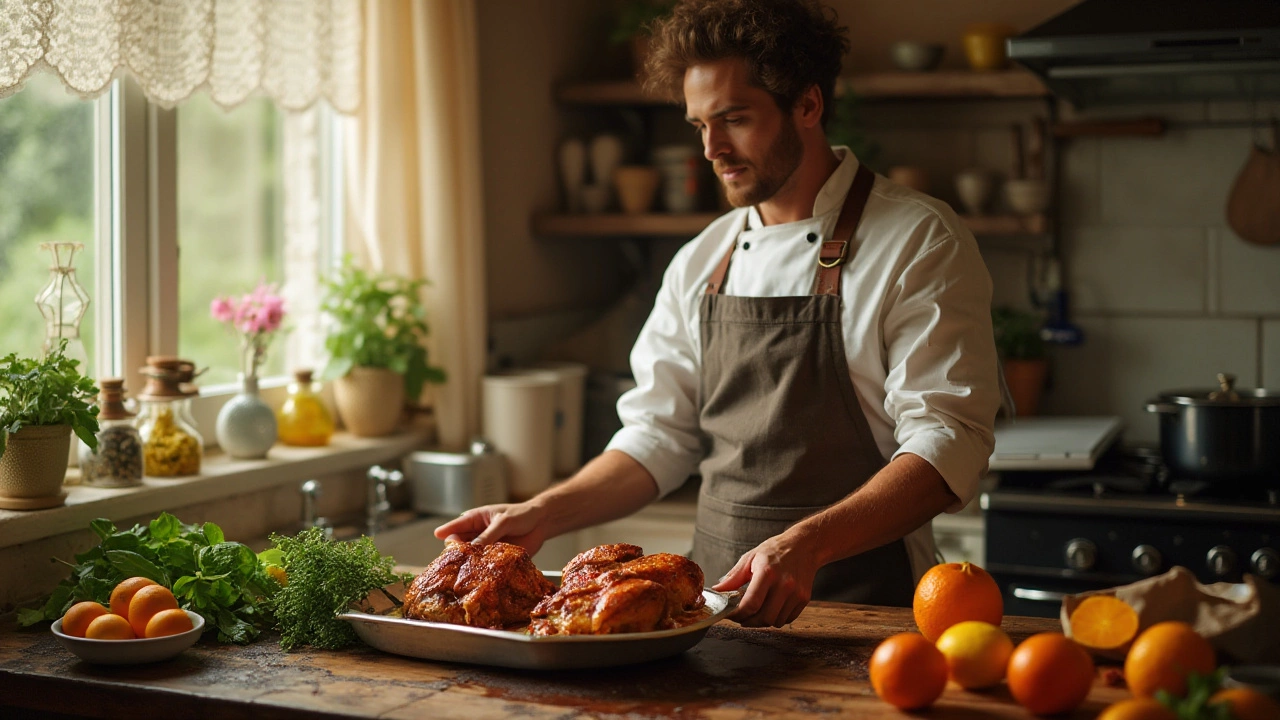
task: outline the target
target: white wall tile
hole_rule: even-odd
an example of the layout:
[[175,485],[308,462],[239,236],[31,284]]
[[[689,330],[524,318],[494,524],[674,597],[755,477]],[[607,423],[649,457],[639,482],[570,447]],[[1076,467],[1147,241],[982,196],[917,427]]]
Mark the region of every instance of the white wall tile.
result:
[[1199,228],[1085,227],[1071,228],[1064,233],[1063,241],[1066,252],[1067,279],[1073,306],[1082,311],[1167,311],[1199,314],[1205,311],[1206,285],[1206,233]]
[[1259,385],[1280,394],[1280,320],[1270,320],[1262,322],[1263,332],[1263,340],[1261,377],[1259,381]]
[[1254,320],[1084,317],[1074,320],[1086,333],[1082,346],[1054,348],[1050,390],[1043,410],[1048,414],[1115,414],[1126,420],[1126,440],[1155,443],[1159,435],[1155,417],[1145,412],[1144,403],[1165,389],[1213,387],[1216,372],[1233,372],[1241,386],[1254,387],[1257,383],[1257,324]]
[[1210,230],[1217,245],[1219,256],[1219,281],[1222,312],[1280,315],[1280,245],[1260,246],[1245,242],[1226,228]]
[[1223,223],[1227,193],[1247,158],[1251,143],[1251,132],[1244,128],[1175,130],[1160,138],[1119,138],[1102,141],[1100,153],[1100,184],[1103,221],[1109,224],[1166,226],[1187,225],[1218,226]]

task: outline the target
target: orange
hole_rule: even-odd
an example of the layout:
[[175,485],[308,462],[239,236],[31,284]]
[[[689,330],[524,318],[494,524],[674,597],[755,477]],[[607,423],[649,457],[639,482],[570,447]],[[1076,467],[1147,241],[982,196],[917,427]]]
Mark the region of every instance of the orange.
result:
[[1069,712],[1079,706],[1089,693],[1094,681],[1094,665],[1090,656],[1081,646],[1056,631],[1032,635],[1016,647],[1010,658],[1007,673],[1009,690],[1017,702],[1034,714],[1045,715]]
[[903,633],[889,637],[876,648],[869,663],[870,680],[873,688],[880,698],[902,710],[913,710],[929,706],[942,694],[947,681],[947,666],[945,657],[931,642],[921,635],[913,633]]
[[1136,636],[1139,625],[1138,614],[1125,602],[1115,597],[1099,595],[1086,598],[1071,612],[1069,619],[1072,639],[1089,649],[1100,650],[1116,650],[1124,647]]
[[148,623],[154,615],[164,610],[179,608],[177,602],[170,589],[160,585],[153,584],[142,588],[137,591],[129,604],[128,621],[137,637],[145,637],[145,633]]
[[1097,720],[1178,720],[1177,715],[1170,709],[1158,701],[1150,698],[1132,698],[1110,705],[1098,715]]
[[89,624],[86,630],[85,637],[90,639],[121,640],[135,639],[136,635],[133,631],[128,621],[118,615],[108,613],[98,617]]
[[146,624],[143,637],[150,638],[179,634],[193,629],[193,624],[186,612],[180,609],[173,608],[160,611],[154,614]]
[[1014,648],[1011,640],[999,627],[980,621],[965,621],[949,627],[938,639],[936,645],[947,661],[949,678],[965,689],[980,689],[995,686],[1004,678],[1009,658]]
[[146,577],[132,577],[118,583],[111,593],[109,601],[110,611],[114,614],[127,618],[130,601],[136,592],[143,587],[158,584]]
[[1178,698],[1187,694],[1187,674],[1193,671],[1203,676],[1213,672],[1216,667],[1214,650],[1208,641],[1203,638],[1187,623],[1167,620],[1152,626],[1141,633],[1130,648],[1124,663],[1125,678],[1131,692],[1138,697],[1152,697],[1162,688]]
[[980,567],[968,562],[936,565],[926,572],[917,585],[913,603],[914,618],[922,634],[931,641],[936,641],[947,628],[961,621],[976,620],[999,626],[1003,616],[1003,601],[999,587],[988,573]]
[[1232,715],[1238,720],[1274,720],[1280,717],[1280,704],[1270,697],[1253,689],[1240,687],[1220,690],[1209,699],[1209,705],[1224,703],[1230,705]]
[[96,618],[108,613],[108,609],[98,602],[86,601],[75,604],[67,610],[62,619],[62,630],[65,634],[76,637],[84,637],[89,624]]

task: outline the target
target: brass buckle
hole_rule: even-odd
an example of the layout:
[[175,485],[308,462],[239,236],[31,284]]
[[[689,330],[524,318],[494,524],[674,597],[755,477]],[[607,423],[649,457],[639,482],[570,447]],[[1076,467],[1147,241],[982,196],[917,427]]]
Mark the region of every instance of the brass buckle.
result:
[[833,268],[845,263],[848,245],[848,241],[840,241],[842,242],[839,256],[829,263],[822,260],[821,256],[819,257],[818,264],[824,268]]

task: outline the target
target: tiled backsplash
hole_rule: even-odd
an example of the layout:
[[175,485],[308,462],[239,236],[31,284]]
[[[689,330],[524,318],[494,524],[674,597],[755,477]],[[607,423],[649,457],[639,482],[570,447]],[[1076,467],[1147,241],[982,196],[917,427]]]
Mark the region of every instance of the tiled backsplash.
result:
[[[1169,131],[1162,137],[1082,137],[1062,145],[1060,248],[1075,321],[1087,334],[1083,346],[1052,348],[1053,370],[1044,413],[1115,414],[1125,418],[1129,440],[1152,442],[1158,435],[1157,419],[1144,411],[1144,402],[1162,390],[1213,386],[1216,372],[1235,372],[1240,386],[1280,389],[1280,246],[1260,247],[1245,243],[1231,232],[1225,221],[1226,198],[1254,143],[1266,135],[1246,125],[1280,113],[1280,104],[1215,103],[1125,107],[1085,113],[1062,109],[1067,119],[1156,116],[1169,120]],[[867,108],[868,134],[882,145],[877,170],[898,164],[921,164],[935,177],[935,194],[955,204],[950,177],[972,164],[1003,174],[1009,169],[1008,123],[1044,114],[1044,108],[1031,102]],[[996,303],[1028,303],[1028,252],[980,240],[995,284]]]

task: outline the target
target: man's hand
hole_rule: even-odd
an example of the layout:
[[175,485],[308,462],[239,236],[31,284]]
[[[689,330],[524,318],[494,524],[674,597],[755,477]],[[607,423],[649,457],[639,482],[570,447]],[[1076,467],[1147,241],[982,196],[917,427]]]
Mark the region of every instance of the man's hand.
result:
[[809,602],[816,573],[820,566],[813,553],[803,548],[793,539],[784,534],[770,538],[742,556],[735,565],[712,589],[719,591],[736,589],[747,583],[747,588],[737,608],[729,617],[747,627],[771,626],[780,628],[794,621]]
[[500,540],[522,546],[532,555],[537,552],[548,537],[546,526],[546,512],[543,506],[527,502],[518,504],[496,504],[468,510],[458,517],[436,528],[433,533],[437,538],[446,540],[469,541],[483,546]]

